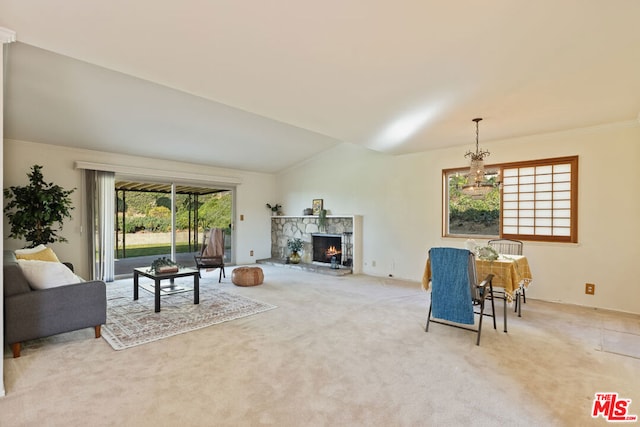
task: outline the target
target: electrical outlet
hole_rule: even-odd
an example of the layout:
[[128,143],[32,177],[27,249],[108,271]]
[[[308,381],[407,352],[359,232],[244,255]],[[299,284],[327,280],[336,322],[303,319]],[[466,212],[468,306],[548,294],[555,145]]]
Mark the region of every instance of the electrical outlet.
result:
[[586,283],[585,286],[585,294],[592,295],[596,294],[595,293],[595,284],[590,283]]
[[250,256],[254,256],[254,251],[252,250],[250,250]]
[[374,259],[371,263],[372,267],[376,267],[376,262]]

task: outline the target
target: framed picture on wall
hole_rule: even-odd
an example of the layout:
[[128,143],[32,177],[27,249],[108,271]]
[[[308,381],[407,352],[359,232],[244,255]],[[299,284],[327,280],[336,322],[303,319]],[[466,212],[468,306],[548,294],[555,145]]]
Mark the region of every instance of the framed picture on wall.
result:
[[313,199],[312,207],[313,211],[313,215],[319,215],[323,208],[323,199]]

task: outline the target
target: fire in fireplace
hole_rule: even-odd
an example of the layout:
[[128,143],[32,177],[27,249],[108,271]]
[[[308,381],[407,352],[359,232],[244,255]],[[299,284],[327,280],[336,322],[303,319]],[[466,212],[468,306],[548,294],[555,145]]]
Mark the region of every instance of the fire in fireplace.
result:
[[332,257],[336,257],[336,263],[340,266],[342,258],[342,235],[324,234],[312,234],[312,240],[313,262],[331,263]]

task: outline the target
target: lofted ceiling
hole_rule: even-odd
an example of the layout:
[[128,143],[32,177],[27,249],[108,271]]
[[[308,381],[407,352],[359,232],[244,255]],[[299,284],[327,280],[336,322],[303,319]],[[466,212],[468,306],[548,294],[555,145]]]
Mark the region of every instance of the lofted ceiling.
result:
[[142,0],[85,1],[0,0],[0,26],[17,32],[17,41],[6,50],[5,79],[5,138],[9,138],[270,173],[279,172],[343,141],[390,154],[412,153],[460,145],[461,155],[475,143],[475,117],[485,118],[480,127],[480,142],[592,126],[636,119],[640,110],[640,2],[636,0],[498,0],[486,2],[331,0],[320,2],[284,0],[260,1],[185,0],[177,3]]

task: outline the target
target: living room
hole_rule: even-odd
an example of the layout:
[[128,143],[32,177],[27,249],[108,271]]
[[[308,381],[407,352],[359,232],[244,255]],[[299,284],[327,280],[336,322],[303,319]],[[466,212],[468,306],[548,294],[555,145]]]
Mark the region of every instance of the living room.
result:
[[[456,124],[463,137],[460,143],[416,152],[399,153],[386,152],[337,138],[325,138],[309,131],[310,146],[316,143],[322,148],[316,152],[305,152],[298,161],[275,171],[261,171],[259,166],[244,168],[173,160],[154,151],[142,156],[132,144],[131,152],[81,147],[62,141],[41,141],[13,138],[5,129],[3,141],[3,188],[24,184],[29,167],[42,164],[46,178],[65,188],[78,188],[73,197],[75,209],[73,219],[65,223],[64,235],[70,242],[53,246],[59,257],[74,263],[80,276],[88,277],[89,263],[84,218],[83,176],[76,162],[94,163],[136,172],[141,176],[189,181],[232,182],[235,188],[234,225],[234,246],[236,265],[249,265],[271,256],[271,215],[264,203],[281,203],[285,215],[300,215],[316,199],[322,199],[329,215],[362,215],[363,274],[380,280],[392,277],[419,288],[429,247],[438,246],[464,247],[466,239],[443,237],[442,222],[443,169],[467,166],[465,151],[472,147],[474,137],[471,119],[481,113],[482,102],[457,112],[466,118]],[[583,125],[483,139],[483,130],[499,127],[500,113],[507,114],[500,106],[494,106],[491,116],[486,117],[480,135],[482,147],[491,152],[490,164],[579,155],[578,243],[524,242],[534,279],[526,295],[534,301],[560,303],[569,307],[589,307],[596,313],[609,310],[640,315],[640,293],[635,276],[635,261],[640,258],[640,248],[635,240],[640,234],[640,201],[632,192],[634,184],[640,181],[640,169],[636,166],[640,155],[640,104],[631,104],[633,112],[623,119],[602,117]],[[7,238],[5,221],[3,249],[17,249],[22,245]],[[585,295],[584,283],[596,283],[595,295]],[[0,26],[16,29],[20,41],[20,27],[0,18]],[[243,151],[236,156],[259,164],[260,160]],[[627,91],[636,93],[637,82],[629,80]],[[617,92],[610,97],[600,96],[603,104],[619,97]],[[630,16],[637,16],[637,7],[628,6]],[[567,111],[554,109],[549,101],[553,114],[561,115]],[[600,81],[599,90],[606,86],[611,81]],[[591,90],[593,85],[584,83],[584,92]],[[11,61],[11,46],[4,60]],[[216,147],[220,152],[232,143]],[[636,71],[640,63],[636,55]],[[10,108],[5,100],[5,112]]]

